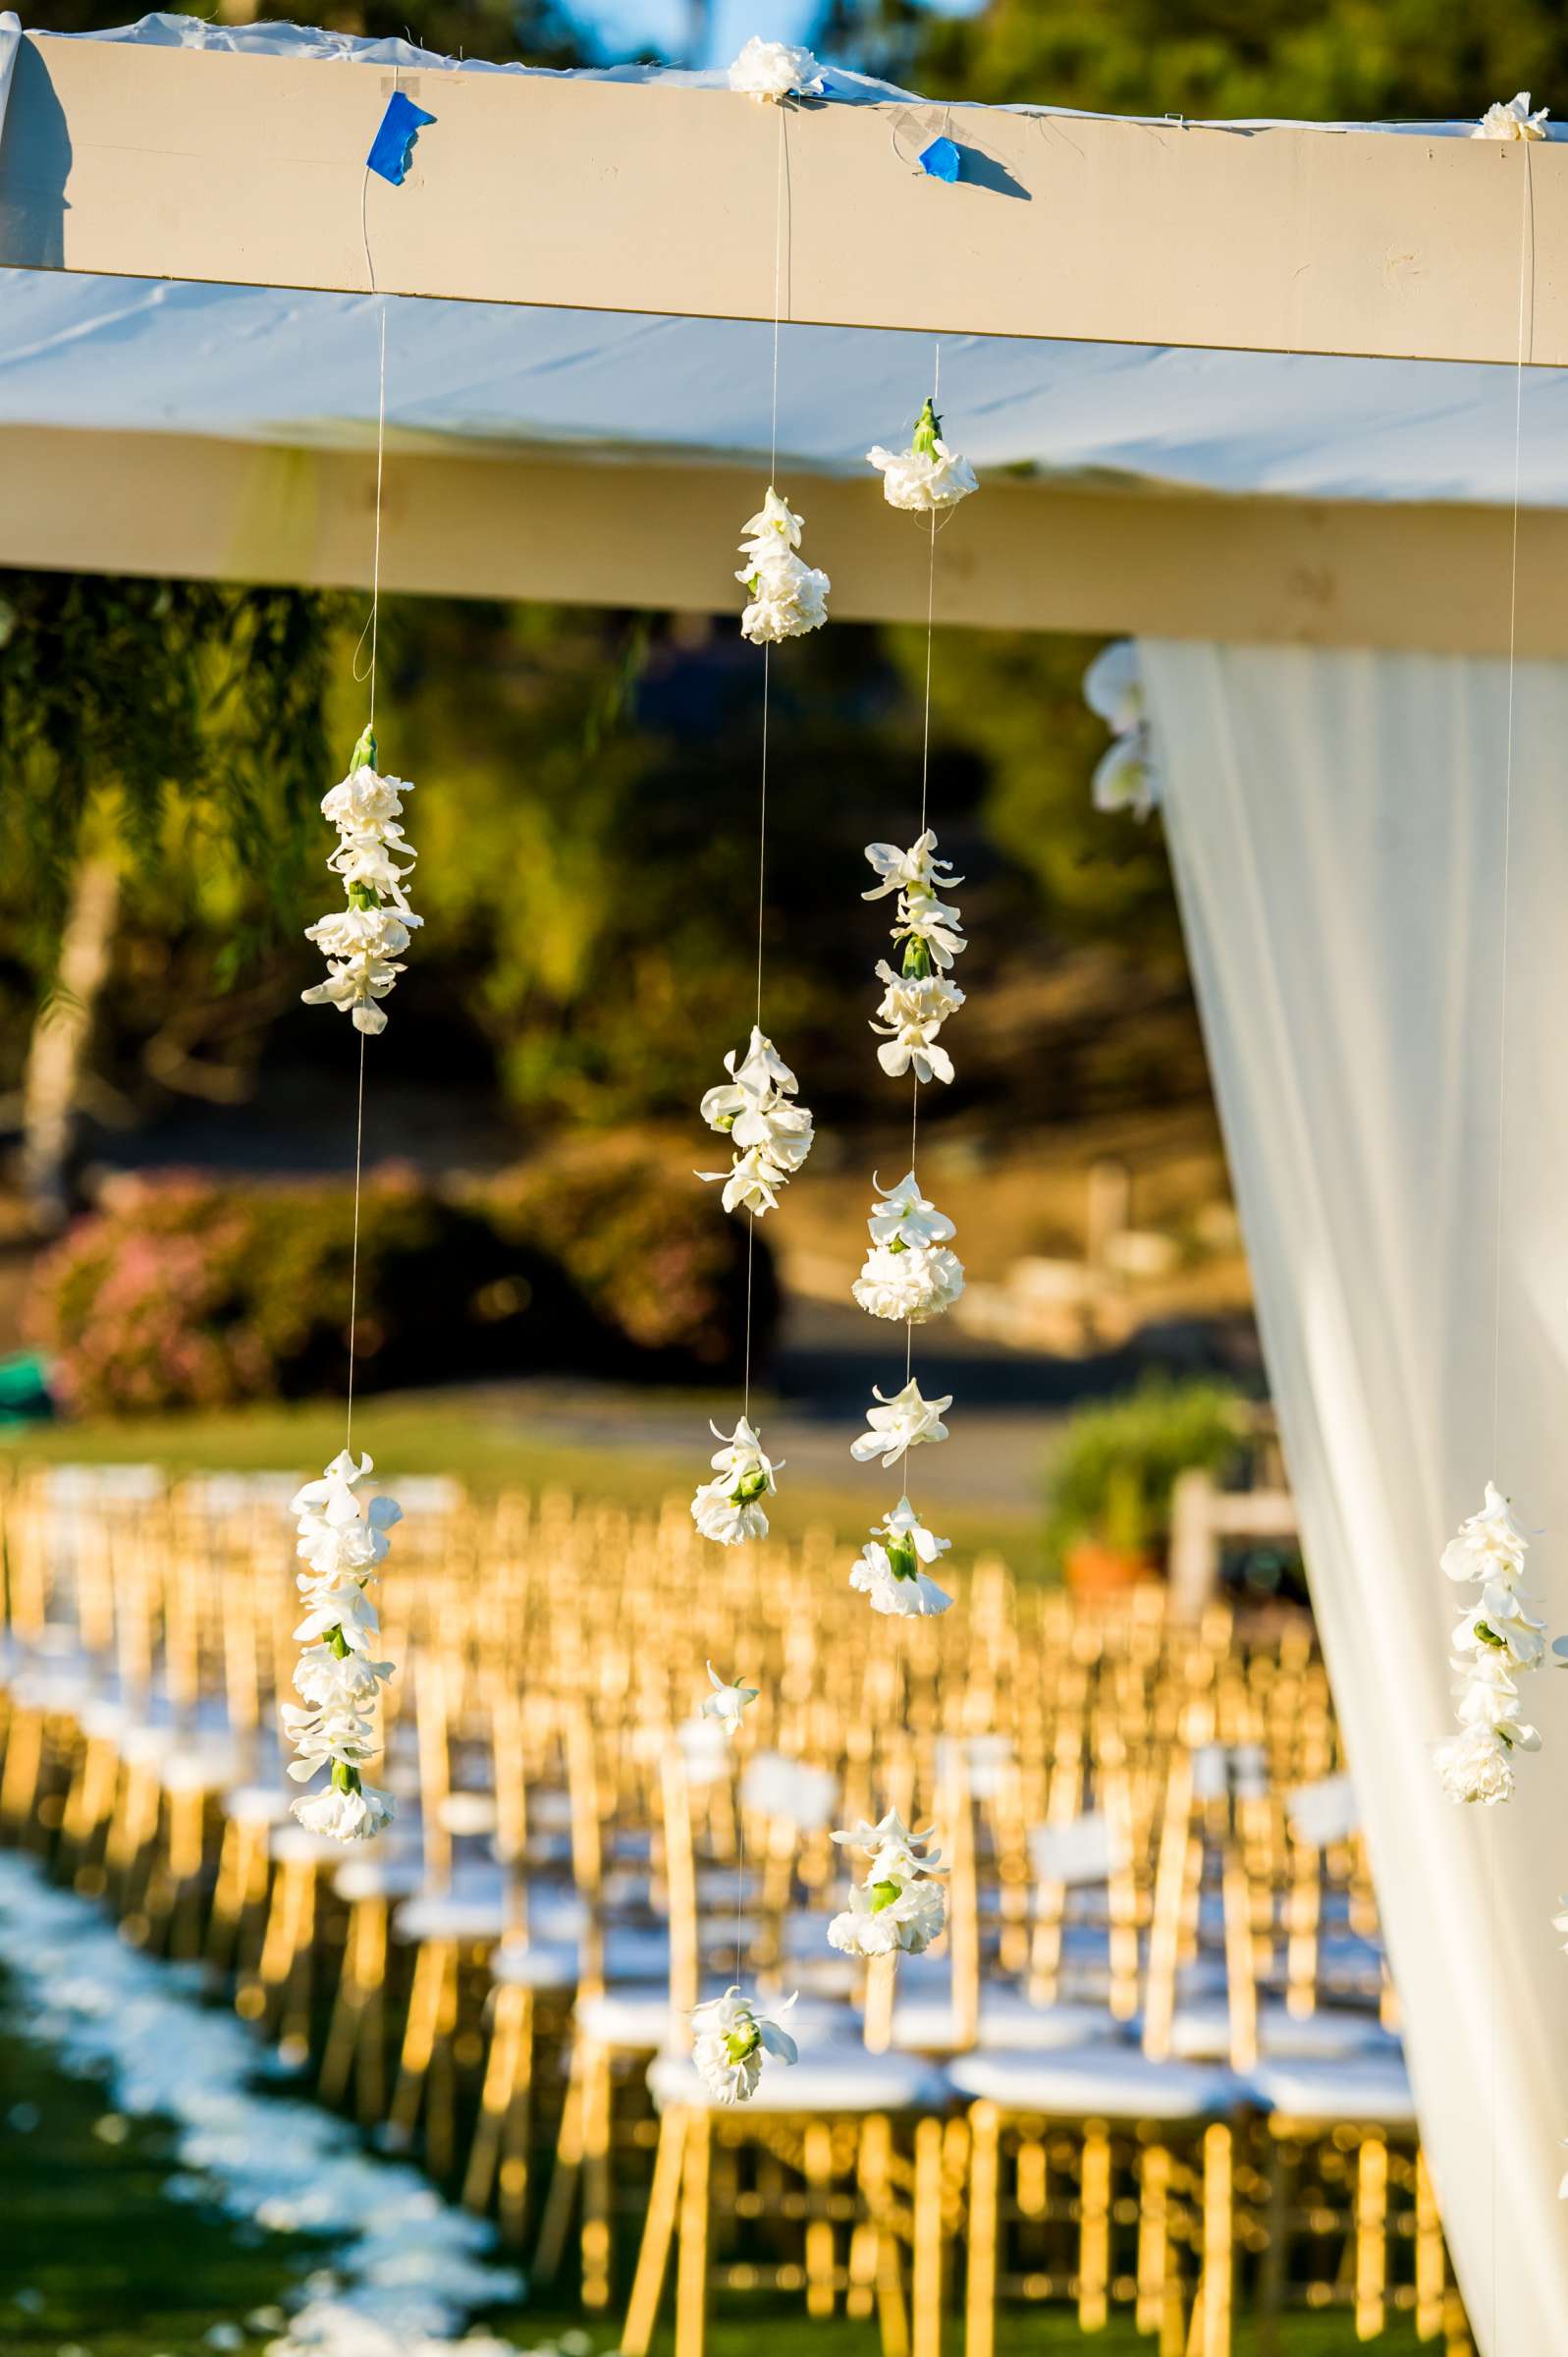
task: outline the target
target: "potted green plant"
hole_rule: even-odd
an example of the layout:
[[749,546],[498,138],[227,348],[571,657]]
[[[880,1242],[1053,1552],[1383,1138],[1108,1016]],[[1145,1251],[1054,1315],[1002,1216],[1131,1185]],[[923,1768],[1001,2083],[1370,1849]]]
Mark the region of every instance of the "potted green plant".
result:
[[1171,1492],[1178,1474],[1193,1466],[1216,1473],[1239,1449],[1244,1425],[1241,1394],[1221,1383],[1150,1377],[1133,1394],[1074,1413],[1048,1469],[1045,1536],[1048,1555],[1077,1594],[1098,1594],[1128,1586],[1159,1570],[1168,1524]]

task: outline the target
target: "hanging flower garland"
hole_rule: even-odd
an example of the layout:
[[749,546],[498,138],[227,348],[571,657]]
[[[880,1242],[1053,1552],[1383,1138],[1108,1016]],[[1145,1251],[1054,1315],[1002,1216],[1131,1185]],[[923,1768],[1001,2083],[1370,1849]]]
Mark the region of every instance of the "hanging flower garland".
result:
[[928,1529],[906,1496],[877,1524],[850,1573],[850,1589],[866,1594],[872,1611],[885,1616],[911,1617],[939,1616],[949,1609],[953,1600],[929,1576],[925,1566],[937,1562],[952,1545]]
[[414,790],[408,781],[377,773],[376,737],[367,726],[354,748],[348,775],[322,798],[322,813],[337,830],[340,843],[326,863],[345,885],[348,906],[323,916],[304,936],[318,945],[328,961],[329,979],[302,992],[305,1005],[332,1005],[351,1014],[356,1030],[371,1035],[384,1031],[388,1018],[379,1002],[390,994],[404,966],[398,961],[422,919],[412,911],[404,888],[417,856],[402,829],[403,796]]
[[894,1188],[875,1201],[868,1223],[871,1249],[851,1289],[857,1304],[872,1317],[918,1325],[946,1312],[964,1291],[964,1267],[947,1242],[956,1233],[953,1223],[922,1194],[913,1171]]
[[958,907],[940,896],[964,879],[952,872],[951,863],[936,858],[936,834],[927,829],[906,851],[886,844],[869,844],[865,853],[880,881],[861,897],[868,902],[897,892],[896,916],[891,938],[902,947],[898,972],[883,959],[875,969],[886,990],[870,1027],[886,1035],[877,1052],[878,1062],[891,1078],[913,1072],[917,1083],[951,1082],[954,1069],[949,1054],[938,1043],[942,1024],[964,1005],[964,992],[946,979],[955,959],[967,946]]
[[826,574],[807,565],[798,554],[804,521],[769,484],[763,508],[744,524],[740,552],[743,561],[735,576],[751,597],[739,621],[742,634],[754,644],[766,645],[804,635],[824,626],[828,618],[827,599],[832,585]]
[[1147,819],[1162,800],[1162,782],[1154,752],[1150,723],[1136,642],[1124,639],[1103,649],[1086,671],[1083,683],[1084,699],[1110,730],[1114,740],[1098,762],[1092,781],[1093,807],[1108,814],[1125,811],[1141,821]]
[[[696,2006],[691,2017],[694,2035],[693,2063],[704,2086],[717,2101],[727,2106],[749,2102],[756,2092],[766,2056],[792,2066],[799,2057],[795,2042],[775,2020],[760,2013],[734,1985],[720,1998]],[[779,2009],[784,2014],[796,2003],[794,1994]]]
[[389,1552],[387,1533],[403,1516],[392,1499],[359,1497],[359,1486],[373,1469],[368,1454],[357,1461],[345,1450],[328,1465],[322,1478],[302,1486],[290,1507],[297,1518],[297,1554],[307,1567],[297,1576],[306,1611],[295,1638],[304,1647],[293,1680],[303,1707],[284,1703],[281,1716],[297,1756],[287,1772],[294,1781],[306,1781],[324,1767],[331,1769],[327,1786],[293,1802],[293,1814],[307,1830],[344,1840],[374,1836],[396,1813],[391,1795],[363,1783],[361,1770],[380,1748],[374,1723],[374,1706],[393,1665],[371,1658],[380,1623],[366,1586]]
[[1528,1541],[1513,1521],[1508,1500],[1488,1481],[1482,1509],[1463,1521],[1441,1557],[1441,1568],[1455,1584],[1476,1583],[1482,1594],[1464,1612],[1451,1637],[1459,1734],[1434,1747],[1434,1763],[1445,1791],[1455,1802],[1493,1805],[1510,1800],[1514,1789],[1514,1754],[1540,1748],[1539,1730],[1522,1720],[1516,1672],[1539,1670],[1545,1655],[1544,1623],[1521,1583]]
[[813,1116],[808,1108],[789,1102],[798,1093],[798,1080],[760,1029],[754,1025],[744,1059],[732,1050],[723,1059],[730,1081],[708,1090],[701,1101],[701,1116],[713,1130],[729,1137],[735,1150],[729,1172],[700,1172],[695,1175],[705,1182],[723,1183],[723,1207],[728,1213],[745,1208],[757,1218],[778,1207],[778,1192],[802,1166],[813,1144]]
[[827,1936],[831,1946],[863,1959],[892,1953],[921,1954],[941,1935],[946,1923],[946,1893],[932,1877],[939,1867],[940,1852],[928,1846],[932,1834],[912,1834],[892,1809],[875,1828],[867,1823],[832,1834],[833,1842],[869,1854],[871,1862],[862,1880],[851,1889],[849,1908],[831,1919]]
[[777,1466],[763,1452],[760,1439],[744,1415],[728,1438],[710,1421],[710,1429],[722,1445],[711,1460],[717,1478],[698,1486],[689,1510],[701,1535],[720,1544],[732,1545],[767,1537],[770,1524],[762,1501],[776,1493],[776,1471],[783,1468],[784,1459]]

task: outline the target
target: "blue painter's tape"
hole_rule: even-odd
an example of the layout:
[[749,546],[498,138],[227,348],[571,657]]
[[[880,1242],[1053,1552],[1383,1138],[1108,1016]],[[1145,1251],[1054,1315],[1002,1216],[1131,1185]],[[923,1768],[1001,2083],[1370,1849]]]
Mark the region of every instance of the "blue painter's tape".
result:
[[408,169],[412,149],[420,129],[437,119],[419,107],[401,91],[395,91],[389,100],[367,159],[367,168],[394,185],[403,184]]
[[960,170],[960,152],[956,144],[946,136],[939,136],[918,157],[919,164],[928,175],[949,184],[957,183]]

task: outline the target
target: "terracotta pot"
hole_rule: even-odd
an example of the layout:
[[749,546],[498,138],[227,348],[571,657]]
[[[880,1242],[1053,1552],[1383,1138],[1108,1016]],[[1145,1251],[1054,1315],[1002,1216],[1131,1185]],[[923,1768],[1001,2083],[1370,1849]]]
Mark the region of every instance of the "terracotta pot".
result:
[[1146,1551],[1130,1549],[1096,1540],[1080,1540],[1066,1551],[1064,1566],[1067,1587],[1075,1596],[1096,1597],[1123,1591],[1159,1575],[1158,1558]]

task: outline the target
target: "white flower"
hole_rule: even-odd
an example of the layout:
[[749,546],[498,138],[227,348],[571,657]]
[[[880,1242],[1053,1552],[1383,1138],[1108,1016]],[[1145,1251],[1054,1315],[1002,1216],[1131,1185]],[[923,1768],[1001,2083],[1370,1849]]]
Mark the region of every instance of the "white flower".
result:
[[759,34],[750,37],[729,69],[730,89],[764,103],[781,103],[793,95],[816,95],[824,88],[819,65],[809,49],[763,39]]
[[873,1611],[883,1615],[905,1617],[937,1616],[948,1610],[953,1600],[932,1579],[924,1568],[950,1549],[951,1542],[929,1531],[905,1496],[873,1531],[850,1572],[850,1588],[867,1596]]
[[1523,1722],[1518,1711],[1519,1691],[1505,1656],[1496,1649],[1483,1647],[1468,1656],[1455,1656],[1449,1665],[1457,1673],[1452,1689],[1457,1701],[1456,1715],[1461,1726],[1484,1726],[1495,1731],[1510,1745],[1528,1751],[1540,1748],[1540,1735],[1534,1727]]
[[283,1727],[297,1755],[287,1771],[298,1782],[329,1767],[332,1780],[324,1789],[294,1802],[294,1813],[303,1826],[344,1840],[371,1837],[392,1818],[391,1797],[362,1784],[360,1771],[379,1749],[373,1714],[380,1686],[391,1675],[391,1664],[371,1658],[379,1617],[364,1585],[389,1552],[387,1533],[402,1517],[395,1501],[358,1495],[374,1464],[367,1453],[356,1461],[346,1450],[330,1462],[321,1478],[303,1485],[290,1505],[297,1525],[297,1552],[308,1567],[297,1576],[307,1610],[295,1635],[305,1648],[293,1678],[302,1705],[282,1704]]
[[952,863],[935,857],[938,837],[928,828],[907,850],[881,842],[865,846],[865,856],[881,880],[861,897],[870,902],[895,892],[916,891],[932,894],[947,891],[965,879],[952,871]]
[[1441,1569],[1454,1581],[1515,1580],[1522,1574],[1528,1542],[1513,1520],[1508,1501],[1489,1480],[1486,1485],[1483,1507],[1462,1522],[1456,1536],[1447,1543],[1440,1560]]
[[936,974],[909,980],[894,974],[886,961],[879,961],[876,972],[887,988],[871,1027],[889,1035],[877,1051],[878,1062],[890,1076],[897,1077],[912,1069],[921,1083],[936,1078],[950,1083],[954,1069],[947,1052],[937,1043],[942,1023],[964,1004],[964,992]]
[[962,1293],[965,1274],[955,1253],[944,1246],[873,1245],[852,1288],[854,1300],[871,1316],[917,1325],[945,1312]]
[[744,561],[735,575],[752,595],[741,617],[741,633],[758,645],[806,634],[826,623],[829,576],[807,565],[797,554],[804,519],[790,510],[786,501],[770,485],[763,508],[745,524],[739,550]]
[[373,1036],[386,1028],[387,1016],[380,1004],[405,969],[398,959],[421,920],[410,908],[405,888],[416,856],[400,824],[404,795],[413,790],[408,781],[379,774],[375,768],[375,740],[367,728],[356,745],[348,776],[322,797],[322,812],[338,830],[338,846],[326,863],[345,885],[349,905],[320,919],[305,932],[328,959],[328,979],[301,992],[303,1004],[333,1006],[350,1014],[356,1029]]
[[912,1834],[892,1809],[877,1826],[862,1824],[831,1835],[835,1843],[870,1852],[871,1863],[862,1881],[851,1890],[849,1910],[835,1917],[827,1930],[831,1946],[864,1957],[896,1951],[920,1953],[942,1933],[945,1920],[945,1898],[941,1886],[928,1879],[939,1864],[939,1853],[929,1847],[930,1835]]
[[1434,1747],[1433,1760],[1446,1794],[1456,1802],[1492,1805],[1509,1800],[1515,1786],[1507,1744],[1491,1730],[1478,1725]]
[[941,420],[928,398],[907,450],[893,454],[878,444],[867,454],[868,462],[884,473],[884,495],[889,505],[903,511],[928,513],[952,507],[979,487],[974,471],[966,459],[951,451],[941,435]]
[[[757,2087],[765,2056],[792,2065],[799,2057],[795,2043],[776,2021],[760,2015],[734,1985],[723,1997],[697,2006],[692,2013],[694,2066],[705,2087],[718,2101],[727,2105],[749,2101]],[[793,1994],[779,2010],[785,2013],[796,2002]]]
[[721,1544],[731,1545],[768,1536],[769,1522],[762,1501],[776,1492],[776,1466],[763,1452],[758,1435],[744,1416],[728,1439],[714,1424],[709,1427],[722,1445],[711,1460],[717,1478],[697,1487],[690,1509],[700,1534]]
[[790,556],[757,567],[748,575],[739,575],[754,593],[741,615],[741,632],[752,644],[767,644],[804,635],[824,625],[828,619],[827,598],[832,586],[828,575]]
[[917,978],[929,972],[932,965],[944,972],[950,968],[954,958],[967,947],[958,908],[927,893],[910,890],[900,896],[897,905],[897,922],[893,930],[893,940],[918,944],[925,955],[905,953],[904,975]]
[[951,1395],[929,1402],[922,1397],[917,1379],[912,1379],[891,1400],[875,1386],[874,1397],[881,1404],[867,1411],[868,1430],[851,1444],[851,1455],[861,1463],[879,1455],[885,1469],[899,1460],[913,1445],[942,1442],[949,1436],[940,1417],[951,1406]]
[[729,1136],[736,1151],[730,1172],[697,1172],[699,1179],[723,1183],[723,1206],[728,1213],[743,1207],[759,1217],[778,1207],[778,1190],[802,1167],[813,1142],[813,1118],[808,1108],[788,1102],[797,1089],[797,1079],[760,1029],[754,1026],[744,1058],[732,1050],[724,1060],[731,1080],[708,1091],[700,1103],[707,1125]]
[[1507,102],[1495,102],[1490,105],[1470,136],[1474,138],[1497,140],[1543,139],[1547,137],[1546,123],[1549,107],[1531,112],[1530,92],[1524,90]]
[[1518,1667],[1538,1668],[1545,1654],[1544,1621],[1531,1608],[1531,1600],[1521,1591],[1499,1581],[1487,1584],[1480,1601],[1469,1609],[1455,1627],[1451,1641],[1457,1654],[1470,1654],[1488,1647],[1501,1649]]
[[305,1830],[343,1841],[371,1838],[393,1820],[395,1809],[391,1795],[372,1786],[361,1785],[344,1790],[334,1784],[293,1803],[293,1813]]
[[1094,773],[1091,795],[1095,808],[1108,813],[1126,811],[1142,821],[1160,804],[1161,789],[1136,644],[1126,639],[1106,647],[1090,666],[1083,680],[1083,693],[1091,708],[1106,721],[1115,740],[1101,758]]
[[710,1661],[706,1667],[714,1691],[702,1700],[698,1710],[701,1716],[714,1718],[722,1723],[727,1737],[732,1738],[738,1731],[745,1709],[758,1698],[760,1690],[722,1680]]
[[[894,1188],[885,1191],[874,1205],[868,1224],[871,1239],[880,1245],[900,1241],[911,1247],[948,1241],[956,1234],[954,1224],[922,1194],[912,1170]],[[880,1188],[880,1180],[874,1173],[874,1184]]]

